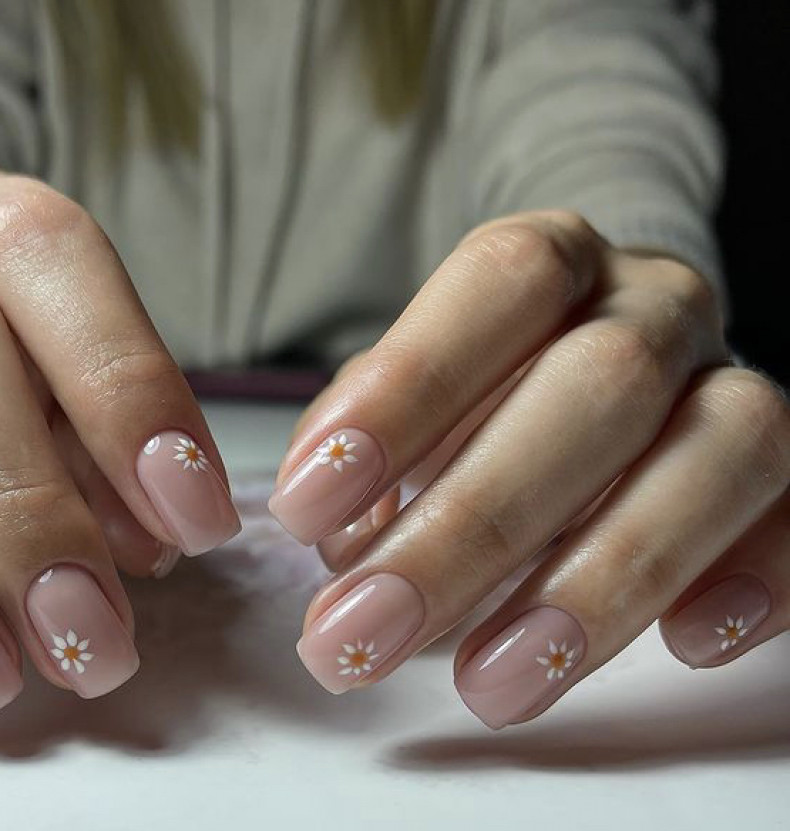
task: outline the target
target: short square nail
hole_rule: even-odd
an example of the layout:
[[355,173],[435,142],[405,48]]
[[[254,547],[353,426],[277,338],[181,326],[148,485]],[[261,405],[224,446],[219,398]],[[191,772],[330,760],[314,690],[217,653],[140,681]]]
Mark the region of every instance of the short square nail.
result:
[[459,694],[470,710],[492,729],[498,729],[516,721],[533,709],[557,698],[567,687],[567,678],[579,664],[586,650],[586,638],[581,627],[571,615],[555,607],[539,607],[522,615],[479,651],[460,671],[455,682]]
[[1,638],[0,641],[0,710],[12,702],[21,692],[23,688],[23,679],[12,657],[9,653]]
[[65,565],[54,567],[37,578],[28,590],[26,602],[28,614],[46,650],[59,670],[65,682],[82,698],[95,698],[114,690],[134,675],[139,667],[139,658],[132,639],[114,609],[93,577],[85,570],[76,566]]
[[305,666],[321,685],[333,694],[340,694],[353,687],[398,650],[421,626],[424,615],[424,607],[421,595],[411,583],[397,574],[383,573],[366,579],[336,603],[312,624],[297,645],[297,651]]
[[185,554],[192,556],[211,550],[236,535],[242,526],[227,489],[200,447],[185,433],[170,430],[151,437],[140,451],[137,461],[137,474],[141,484],[163,522]]
[[763,583],[753,575],[741,574],[723,580],[701,594],[670,618],[661,622],[660,631],[669,650],[681,661],[692,667],[716,666],[723,663],[748,648],[750,638],[758,626],[768,617],[771,607],[771,597]]
[[308,456],[271,496],[268,505],[270,511],[286,530],[304,545],[313,545],[358,505],[378,480],[384,468],[384,455],[378,443],[368,434],[353,427],[334,432]]

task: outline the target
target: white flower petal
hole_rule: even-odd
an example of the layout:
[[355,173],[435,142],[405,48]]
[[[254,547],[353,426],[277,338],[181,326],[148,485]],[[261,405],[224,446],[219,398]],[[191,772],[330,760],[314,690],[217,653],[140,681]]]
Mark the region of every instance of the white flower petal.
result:
[[558,648],[556,644],[551,640],[549,642],[549,650],[552,655],[556,655],[558,652]]
[[749,631],[749,627],[744,627],[739,630],[739,636],[742,637]]
[[57,648],[50,650],[53,655],[58,659],[63,659],[65,656],[64,650]]
[[350,644],[343,644],[342,647],[344,651],[348,654],[352,654],[356,651],[356,647]]
[[82,652],[88,649],[90,643],[90,639],[84,639],[77,644],[77,649]]
[[341,434],[338,440],[339,444],[344,446],[347,442],[347,438],[345,434]]
[[361,673],[361,669],[358,667],[354,667],[353,672],[356,676],[359,676]]
[[539,657],[536,657],[537,662],[543,665],[544,666],[548,666],[550,662],[550,659],[546,657],[542,656],[537,656]]
[[743,626],[744,622],[744,620],[743,616],[739,616],[736,621],[735,623],[735,627],[739,629]]
[[724,640],[720,645],[721,652],[722,651],[726,651],[728,648],[730,644],[728,640]]
[[556,671],[554,667],[552,667],[548,670],[547,677],[550,681],[554,678],[555,672]]
[[368,664],[367,662],[362,665],[362,669],[367,672],[369,672],[371,670],[371,666],[369,662]]
[[725,635],[727,630],[725,628],[721,627],[715,627],[715,632],[720,635]]
[[342,665],[348,665],[350,661],[348,657],[346,656],[339,656],[337,659],[338,663]]
[[346,667],[340,670],[339,669],[339,674],[342,675],[347,675],[351,673],[353,671],[351,667]]
[[73,647],[77,645],[78,641],[78,637],[75,632],[71,629],[69,629],[66,636],[66,640],[69,646]]
[[373,652],[375,650],[375,646],[374,641],[372,641],[365,647],[365,651],[369,654]]
[[728,627],[732,627],[734,626],[734,622],[732,618],[730,616],[726,616],[726,626]]
[[85,668],[83,664],[78,660],[75,659],[73,662],[76,670],[78,674],[82,674],[85,672]]
[[94,657],[94,654],[85,652],[87,653],[82,653],[79,657],[81,661],[87,662],[91,661]]
[[65,649],[67,646],[66,640],[57,635],[53,635],[53,641],[55,644],[55,646],[61,649]]
[[343,461],[349,463],[355,463],[358,461],[357,457],[352,454],[345,454],[343,457]]
[[562,653],[566,653],[567,651],[567,641],[563,641],[560,647],[559,651]]
[[374,654],[369,654],[368,656],[368,660],[371,661],[372,661],[379,657],[378,653]]
[[563,679],[564,677],[564,672],[561,668],[557,671],[557,675],[558,679]]
[[570,661],[573,657],[575,653],[576,649],[572,649],[568,651],[567,650],[566,657],[567,661]]
[[342,472],[343,468],[343,466],[342,461],[338,459],[333,463],[333,467],[339,472]]
[[178,440],[181,445],[185,448],[190,448],[192,444],[193,443],[189,440],[183,437],[179,437]]
[[322,465],[326,465],[331,463],[332,461],[331,457],[327,455],[321,457],[317,460],[318,464]]
[[356,448],[357,444],[356,442],[353,442],[345,444],[344,448],[346,451],[350,451]]
[[61,668],[65,671],[68,671],[70,667],[70,661],[68,658],[64,658],[61,662],[60,664]]

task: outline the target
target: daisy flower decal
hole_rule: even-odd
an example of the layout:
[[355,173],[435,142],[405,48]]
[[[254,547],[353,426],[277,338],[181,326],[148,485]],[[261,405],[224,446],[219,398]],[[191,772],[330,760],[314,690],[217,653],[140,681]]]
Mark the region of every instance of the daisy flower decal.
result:
[[748,631],[748,627],[744,627],[744,617],[740,616],[734,620],[729,614],[726,618],[726,625],[723,627],[718,626],[714,627],[717,634],[723,636],[720,646],[721,651],[724,651],[731,647],[735,646],[738,642]]
[[179,436],[178,440],[179,444],[172,446],[177,452],[173,459],[183,463],[183,470],[190,468],[196,471],[206,471],[208,462],[206,456],[193,440]]
[[80,640],[74,630],[69,629],[65,638],[55,634],[51,635],[56,648],[51,649],[52,655],[59,661],[61,669],[68,671],[73,667],[78,674],[83,674],[86,668],[84,664],[91,661],[94,655],[86,651],[90,643],[90,639]]
[[358,677],[363,672],[369,672],[371,669],[371,662],[379,656],[375,651],[375,645],[372,640],[367,646],[363,646],[362,640],[357,640],[356,645],[346,643],[342,645],[343,653],[336,659],[341,666],[338,674],[343,675],[353,674]]
[[538,663],[548,668],[546,677],[551,681],[555,676],[559,679],[564,678],[565,671],[570,668],[575,651],[575,649],[567,649],[567,641],[563,641],[559,647],[551,640],[549,642],[549,656],[538,656],[536,659]]
[[341,434],[338,438],[330,437],[326,443],[316,449],[318,456],[318,464],[323,465],[327,465],[331,464],[336,471],[342,472],[344,463],[355,463],[359,460],[350,451],[357,447],[357,442],[348,442],[346,434]]

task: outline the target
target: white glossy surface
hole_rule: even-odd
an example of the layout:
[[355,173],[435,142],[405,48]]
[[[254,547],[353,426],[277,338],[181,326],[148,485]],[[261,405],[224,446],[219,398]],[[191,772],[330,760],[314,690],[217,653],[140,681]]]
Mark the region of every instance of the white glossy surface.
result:
[[[688,671],[667,654],[653,629],[531,725],[493,734],[474,720],[455,695],[451,680],[452,640],[441,641],[380,686],[336,698],[325,693],[304,673],[294,651],[304,607],[323,574],[313,551],[286,540],[262,511],[261,483],[237,478],[236,495],[246,508],[244,537],[226,550],[181,563],[169,579],[129,584],[138,622],[142,669],[130,685],[105,699],[88,702],[48,686],[28,672],[26,694],[0,715],[0,830],[5,831],[139,831],[215,831],[219,829],[498,829],[502,828],[597,829],[782,829],[790,827],[790,639],[786,636],[715,672]],[[213,406],[206,409],[229,468],[235,473],[275,467],[286,444],[295,409]]]

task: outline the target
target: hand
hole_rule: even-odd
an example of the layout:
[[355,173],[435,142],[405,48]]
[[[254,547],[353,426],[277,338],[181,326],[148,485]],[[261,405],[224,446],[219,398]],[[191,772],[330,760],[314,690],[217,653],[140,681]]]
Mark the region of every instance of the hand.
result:
[[[504,580],[562,532],[562,540],[495,613],[465,639],[455,658],[455,683],[466,704],[491,728],[524,721],[544,711],[566,691],[615,655],[659,616],[664,639],[674,655],[692,666],[719,666],[787,628],[790,621],[790,541],[788,537],[790,422],[787,403],[779,390],[759,374],[729,367],[718,308],[707,282],[678,261],[614,250],[580,218],[562,211],[508,217],[482,226],[464,238],[378,343],[344,370],[309,410],[282,465],[270,509],[301,542],[318,544],[338,575],[313,599],[298,650],[309,671],[332,693],[381,679],[460,620]],[[399,514],[390,493],[405,476],[422,471],[424,488]]]
[[54,684],[90,699],[116,688],[136,671],[139,661],[133,641],[133,616],[115,565],[134,575],[162,575],[175,564],[180,549],[189,555],[205,551],[236,533],[240,523],[228,495],[223,465],[198,406],[182,374],[155,331],[110,243],[84,210],[38,181],[0,174],[0,523],[0,708],[21,692],[20,642],[42,674]]

